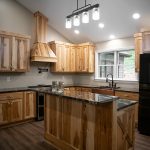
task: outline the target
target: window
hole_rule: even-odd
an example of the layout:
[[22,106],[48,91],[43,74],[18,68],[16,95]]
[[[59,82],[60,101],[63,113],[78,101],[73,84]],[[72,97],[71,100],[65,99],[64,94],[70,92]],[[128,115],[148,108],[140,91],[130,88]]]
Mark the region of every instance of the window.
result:
[[136,80],[137,78],[137,76],[135,72],[135,54],[133,49],[131,50],[126,50],[116,51],[106,52],[98,53],[98,58],[97,73],[97,78],[99,79],[106,78],[107,74],[112,73],[115,79],[124,80]]

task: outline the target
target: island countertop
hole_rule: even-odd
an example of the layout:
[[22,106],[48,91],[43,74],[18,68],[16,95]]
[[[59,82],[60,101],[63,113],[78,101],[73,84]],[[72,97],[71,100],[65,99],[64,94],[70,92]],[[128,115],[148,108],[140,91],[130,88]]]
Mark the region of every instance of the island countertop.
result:
[[83,103],[83,101],[91,104],[99,104],[111,102],[117,100],[118,98],[117,96],[113,96],[107,95],[99,94],[88,92],[72,91],[65,91],[62,93],[47,91],[43,91],[45,90],[41,91],[42,92],[46,94],[55,95],[59,96],[73,99],[78,101],[82,101]]

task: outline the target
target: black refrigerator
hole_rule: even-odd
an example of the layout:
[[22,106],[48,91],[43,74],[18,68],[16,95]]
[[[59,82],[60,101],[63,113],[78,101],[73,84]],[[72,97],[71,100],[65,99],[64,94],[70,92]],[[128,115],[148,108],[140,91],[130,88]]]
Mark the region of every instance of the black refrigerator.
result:
[[150,54],[141,54],[140,57],[140,65],[139,82],[139,107],[138,124],[138,129],[141,134],[150,135]]

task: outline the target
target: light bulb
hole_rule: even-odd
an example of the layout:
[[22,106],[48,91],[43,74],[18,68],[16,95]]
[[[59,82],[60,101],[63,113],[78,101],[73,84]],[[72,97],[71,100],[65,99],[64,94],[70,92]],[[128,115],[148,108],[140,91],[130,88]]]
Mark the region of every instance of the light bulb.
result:
[[139,13],[135,13],[132,15],[133,19],[137,20],[138,19],[141,17]]
[[102,28],[106,27],[105,26],[104,23],[99,23],[99,27]]
[[72,25],[71,18],[66,18],[66,28],[68,28],[68,29],[72,27]]
[[89,23],[89,12],[83,12],[82,15],[82,23]]
[[114,36],[113,34],[108,37],[111,39],[115,39],[115,34]]
[[75,15],[73,18],[73,25],[75,26],[79,26],[80,24],[80,16],[79,15]]
[[92,19],[95,20],[99,20],[100,16],[99,8],[97,7],[95,8],[93,8],[92,15]]
[[76,34],[79,34],[80,33],[79,30],[74,30],[75,35]]

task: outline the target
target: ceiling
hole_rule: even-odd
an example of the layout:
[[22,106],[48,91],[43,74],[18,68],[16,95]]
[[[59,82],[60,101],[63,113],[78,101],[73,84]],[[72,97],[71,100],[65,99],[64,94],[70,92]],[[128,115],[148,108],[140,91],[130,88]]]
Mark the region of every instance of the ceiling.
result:
[[[76,43],[81,42],[86,42],[88,41],[96,43],[98,42],[105,41],[109,40],[109,34],[113,34],[118,38],[132,37],[134,33],[139,32],[141,28],[144,28],[150,26],[150,0],[87,0],[87,3],[95,4],[98,3],[100,4],[100,9],[101,17],[99,21],[92,21],[90,18],[90,23],[86,24],[81,23],[79,27],[76,28],[74,27],[70,29],[66,29],[65,26],[65,17],[70,14],[77,8],[77,1],[75,0],[21,0],[16,0],[32,12],[34,13],[38,10],[48,17],[49,19],[49,25],[52,27],[72,42]],[[132,19],[132,14],[134,13],[136,12],[140,13],[141,17],[139,20],[136,20]],[[99,28],[98,25],[102,21],[105,25],[106,26],[102,29]],[[84,0],[79,0],[79,7],[85,6],[84,5]],[[74,33],[75,28],[76,29],[77,29],[81,32],[78,35]]]

